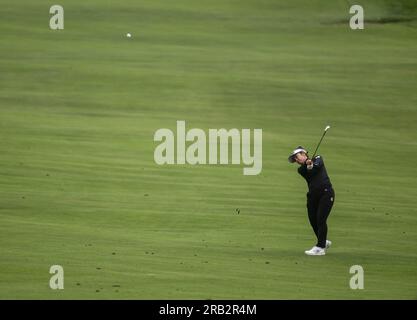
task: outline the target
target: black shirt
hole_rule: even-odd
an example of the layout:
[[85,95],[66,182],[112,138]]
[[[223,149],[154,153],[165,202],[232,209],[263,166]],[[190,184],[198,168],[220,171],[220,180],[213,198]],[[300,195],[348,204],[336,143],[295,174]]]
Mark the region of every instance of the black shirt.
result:
[[332,187],[330,180],[325,167],[324,162],[321,156],[317,155],[313,159],[313,168],[309,170],[306,164],[301,165],[298,169],[298,173],[306,179],[308,185],[309,191],[317,191],[325,187]]

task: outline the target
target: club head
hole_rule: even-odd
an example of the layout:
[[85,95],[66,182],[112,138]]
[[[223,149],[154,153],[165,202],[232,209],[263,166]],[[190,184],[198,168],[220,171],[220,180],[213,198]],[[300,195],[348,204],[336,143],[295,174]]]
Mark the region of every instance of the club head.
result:
[[324,129],[325,133],[329,128],[330,130],[330,126],[326,126],[325,131]]

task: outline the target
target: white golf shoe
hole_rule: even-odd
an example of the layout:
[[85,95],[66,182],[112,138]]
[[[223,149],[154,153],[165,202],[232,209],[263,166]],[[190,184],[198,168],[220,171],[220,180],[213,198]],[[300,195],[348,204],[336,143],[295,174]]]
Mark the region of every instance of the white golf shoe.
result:
[[326,249],[329,249],[332,244],[333,243],[329,240],[326,240]]
[[326,253],[324,248],[319,248],[321,247],[314,246],[312,249],[305,251],[305,254],[312,256],[318,256],[325,255]]

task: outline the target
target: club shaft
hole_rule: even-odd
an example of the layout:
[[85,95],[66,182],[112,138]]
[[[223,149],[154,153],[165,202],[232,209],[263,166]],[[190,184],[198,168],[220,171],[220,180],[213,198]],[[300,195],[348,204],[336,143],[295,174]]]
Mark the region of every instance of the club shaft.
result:
[[312,157],[312,159],[314,158],[319,147],[327,131],[326,129],[323,133],[321,138],[316,148]]

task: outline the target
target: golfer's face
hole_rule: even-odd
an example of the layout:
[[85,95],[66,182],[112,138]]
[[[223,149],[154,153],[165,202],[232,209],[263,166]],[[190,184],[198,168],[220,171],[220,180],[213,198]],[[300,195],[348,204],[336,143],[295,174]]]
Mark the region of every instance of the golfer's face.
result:
[[299,164],[301,165],[304,164],[307,159],[307,158],[306,154],[301,152],[302,153],[297,153],[295,156],[295,161]]

